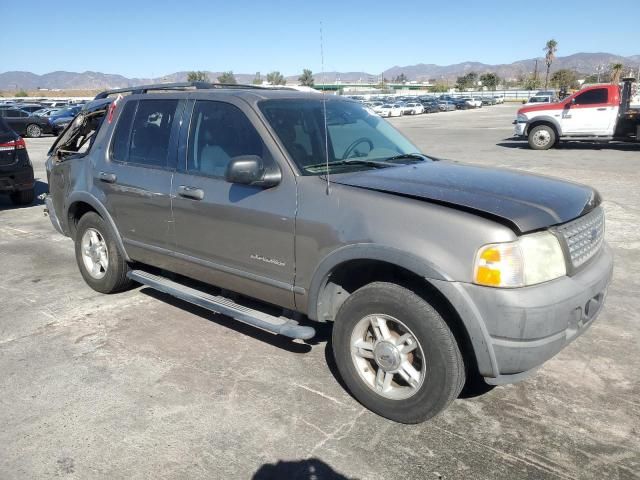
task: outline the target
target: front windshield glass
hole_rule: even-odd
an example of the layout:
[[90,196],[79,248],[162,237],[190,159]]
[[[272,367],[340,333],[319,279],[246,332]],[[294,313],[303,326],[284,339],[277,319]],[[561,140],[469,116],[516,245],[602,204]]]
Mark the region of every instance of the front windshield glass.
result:
[[[324,112],[323,103],[326,103],[326,115],[329,170],[332,173],[341,173],[358,169],[379,168],[382,162],[389,161],[389,166],[396,164],[394,157],[415,153],[419,155],[419,150],[387,122],[354,102],[331,100],[324,102],[320,99],[267,100],[260,103],[261,110],[303,175],[319,175],[327,173],[325,147]],[[421,161],[419,157],[412,161]]]

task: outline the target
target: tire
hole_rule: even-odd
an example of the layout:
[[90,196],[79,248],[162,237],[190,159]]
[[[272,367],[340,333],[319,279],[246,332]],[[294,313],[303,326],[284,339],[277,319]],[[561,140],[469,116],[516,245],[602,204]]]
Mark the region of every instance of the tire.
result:
[[[75,256],[81,274],[86,282],[92,289],[105,294],[120,292],[131,287],[133,283],[127,276],[130,267],[119,251],[110,228],[101,216],[94,212],[87,212],[78,222],[75,239]],[[82,252],[87,246],[84,242],[85,238],[90,241],[92,231],[98,241],[93,243],[94,250],[91,255],[86,255]],[[98,263],[97,258],[101,258],[101,265],[92,273],[89,269],[89,265]],[[86,260],[93,255],[93,260]]]
[[32,189],[19,191],[11,193],[10,196],[11,202],[15,205],[28,205],[32,204],[35,198],[35,192],[33,188]]
[[[462,390],[466,378],[464,362],[455,337],[442,317],[429,303],[411,291],[392,283],[376,282],[361,288],[348,297],[339,310],[333,329],[332,340],[334,355],[339,372],[346,385],[355,398],[366,407],[377,414],[394,421],[409,424],[419,423],[435,416],[449,406]],[[412,348],[411,353],[403,353],[391,346],[408,336],[409,340],[399,343],[405,348]],[[387,327],[386,336],[380,324],[381,319]],[[374,323],[378,331],[374,339]]]
[[26,136],[30,138],[39,138],[42,134],[42,130],[40,126],[36,124],[29,124],[26,128]]
[[554,129],[547,125],[538,125],[530,130],[528,136],[528,143],[531,149],[538,150],[548,150],[556,143],[556,134]]

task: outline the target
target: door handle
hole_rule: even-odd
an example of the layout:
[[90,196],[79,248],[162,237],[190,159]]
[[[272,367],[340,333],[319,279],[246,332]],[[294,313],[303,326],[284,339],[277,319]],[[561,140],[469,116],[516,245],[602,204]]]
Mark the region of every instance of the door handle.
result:
[[178,195],[182,197],[197,200],[202,200],[204,197],[204,192],[202,189],[195,187],[182,185],[178,187]]
[[115,174],[101,171],[98,175],[99,179],[104,182],[109,183],[115,183],[117,178]]
[[598,111],[605,111],[608,109],[605,107],[600,107],[602,108],[597,108]]

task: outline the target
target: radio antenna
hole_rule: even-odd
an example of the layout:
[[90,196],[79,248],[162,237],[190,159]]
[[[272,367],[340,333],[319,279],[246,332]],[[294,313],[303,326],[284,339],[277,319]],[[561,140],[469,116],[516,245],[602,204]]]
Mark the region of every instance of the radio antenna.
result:
[[[324,123],[325,143],[325,152],[326,174],[326,194],[329,195],[330,193],[330,181],[329,164],[328,141],[327,119],[326,102],[326,88],[323,88],[322,92],[323,114]],[[324,54],[323,45],[323,29],[322,22],[320,22],[320,43],[321,63],[322,75],[323,87],[325,83]]]

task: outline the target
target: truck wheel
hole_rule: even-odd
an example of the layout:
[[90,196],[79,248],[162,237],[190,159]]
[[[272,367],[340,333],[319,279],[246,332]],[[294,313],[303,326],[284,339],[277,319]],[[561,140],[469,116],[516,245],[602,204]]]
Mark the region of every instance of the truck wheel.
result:
[[27,126],[26,131],[26,135],[30,138],[37,138],[41,136],[42,132],[42,131],[41,127],[35,124],[31,124]]
[[133,283],[126,275],[129,270],[129,266],[118,250],[112,234],[104,219],[94,212],[87,212],[78,222],[75,240],[75,250],[76,260],[83,278],[90,287],[101,293],[115,293],[129,288]]
[[528,142],[531,149],[538,150],[549,150],[556,142],[556,133],[552,127],[545,125],[538,125],[530,130],[528,136]]
[[465,367],[458,345],[449,327],[437,311],[427,302],[411,291],[392,283],[376,282],[361,288],[348,297],[340,309],[335,322],[332,336],[334,356],[341,376],[354,397],[366,407],[379,415],[397,422],[410,424],[422,422],[436,415],[447,407],[459,394],[465,382]]
[[25,190],[15,192],[10,195],[10,199],[14,205],[29,205],[33,203],[35,196],[34,188],[33,189]]

